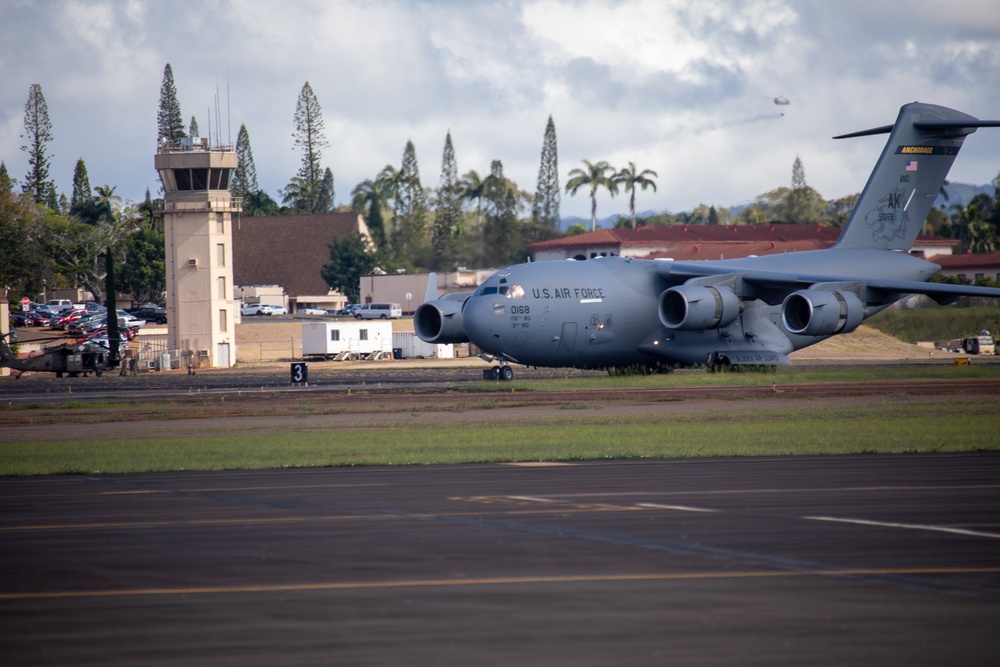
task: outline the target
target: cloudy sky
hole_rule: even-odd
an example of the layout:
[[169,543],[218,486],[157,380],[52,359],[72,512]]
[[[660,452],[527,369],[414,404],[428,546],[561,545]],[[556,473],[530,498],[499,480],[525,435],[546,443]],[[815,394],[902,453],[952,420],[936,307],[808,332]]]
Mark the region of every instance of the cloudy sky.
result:
[[[76,159],[84,158],[92,185],[113,184],[126,199],[140,200],[148,187],[156,197],[159,186],[153,167],[159,94],[165,64],[171,64],[185,122],[195,115],[202,133],[234,142],[241,123],[247,125],[261,187],[275,198],[300,165],[292,140],[294,109],[303,83],[309,81],[324,112],[327,140],[323,163],[334,171],[338,204],[350,199],[350,189],[389,163],[399,166],[406,140],[414,140],[424,185],[437,186],[445,133],[451,131],[460,173],[474,169],[484,176],[495,158],[523,189],[534,192],[545,125],[550,113],[556,123],[561,181],[582,160],[607,160],[617,168],[630,162],[658,172],[658,192],[639,192],[638,209],[683,211],[702,203],[726,206],[752,200],[759,193],[789,183],[793,158],[802,157],[808,182],[828,199],[860,191],[882,148],[884,136],[832,142],[833,135],[892,123],[902,103],[915,100],[950,106],[980,118],[1000,119],[1000,15],[995,0],[850,0],[709,2],[689,0],[468,2],[203,0],[196,3],[82,0],[2,0],[0,14],[0,155],[15,179],[25,177],[24,106],[32,83],[43,86],[55,137],[47,147],[57,188],[69,194]],[[952,181],[984,184],[1000,172],[1000,130],[982,129],[969,138],[950,175]],[[590,216],[587,195],[562,197],[562,215]],[[598,216],[627,211],[626,198],[599,197]],[[785,96],[791,105],[776,107],[774,97]]]

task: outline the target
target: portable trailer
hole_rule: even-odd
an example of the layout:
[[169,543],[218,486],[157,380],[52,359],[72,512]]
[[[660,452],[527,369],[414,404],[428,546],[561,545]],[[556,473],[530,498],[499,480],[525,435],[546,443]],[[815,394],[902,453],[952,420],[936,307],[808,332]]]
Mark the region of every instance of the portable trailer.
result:
[[392,357],[392,323],[376,321],[325,321],[302,324],[302,356],[320,356],[327,359],[343,360],[366,359],[383,359]]

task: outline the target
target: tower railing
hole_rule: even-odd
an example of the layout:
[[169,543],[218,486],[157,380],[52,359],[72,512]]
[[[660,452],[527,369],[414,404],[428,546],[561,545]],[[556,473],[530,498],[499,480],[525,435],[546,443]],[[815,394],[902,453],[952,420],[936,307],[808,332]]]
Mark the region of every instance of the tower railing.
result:
[[215,196],[209,194],[207,200],[200,194],[206,191],[199,191],[199,198],[188,201],[173,201],[167,202],[162,199],[153,200],[154,209],[156,213],[177,213],[201,211],[222,212],[241,212],[243,197]]

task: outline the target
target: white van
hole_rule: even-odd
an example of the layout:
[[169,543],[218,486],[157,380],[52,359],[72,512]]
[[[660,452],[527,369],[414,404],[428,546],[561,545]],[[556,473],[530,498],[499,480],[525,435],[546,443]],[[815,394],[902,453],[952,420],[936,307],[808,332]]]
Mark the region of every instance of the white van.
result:
[[400,305],[396,303],[380,302],[364,304],[360,309],[355,312],[355,319],[396,319],[401,317],[402,313]]
[[70,299],[49,299],[45,305],[51,310],[55,312],[71,308],[75,305]]

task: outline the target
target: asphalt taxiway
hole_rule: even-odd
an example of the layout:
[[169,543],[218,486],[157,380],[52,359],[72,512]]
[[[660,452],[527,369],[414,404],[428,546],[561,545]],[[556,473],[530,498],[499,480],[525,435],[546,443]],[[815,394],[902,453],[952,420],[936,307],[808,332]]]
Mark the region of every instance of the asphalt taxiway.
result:
[[1000,454],[970,454],[765,458],[152,474],[0,479],[0,652],[6,664],[147,665],[351,664],[468,665],[994,664],[1000,652]]

